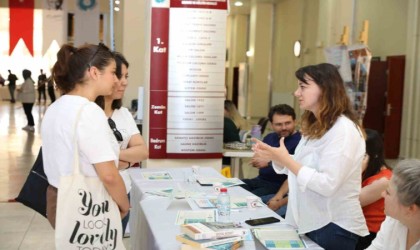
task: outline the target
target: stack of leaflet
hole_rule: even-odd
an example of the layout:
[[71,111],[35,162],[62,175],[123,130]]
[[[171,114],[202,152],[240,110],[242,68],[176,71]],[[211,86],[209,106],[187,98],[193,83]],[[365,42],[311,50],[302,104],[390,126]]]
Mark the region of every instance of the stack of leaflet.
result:
[[216,249],[220,250],[225,249],[237,249],[243,245],[243,241],[245,236],[249,230],[241,227],[233,223],[201,222],[203,223],[193,223],[181,225],[181,231],[183,234],[175,236],[177,240],[183,243],[183,247],[180,249]]

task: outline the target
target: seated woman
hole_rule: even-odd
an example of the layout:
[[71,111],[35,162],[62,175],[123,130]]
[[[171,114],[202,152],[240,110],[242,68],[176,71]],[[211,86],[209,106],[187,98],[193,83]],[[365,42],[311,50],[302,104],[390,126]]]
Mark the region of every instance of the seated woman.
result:
[[367,250],[392,249],[404,249],[415,250],[420,249],[420,164],[420,160],[414,159],[401,161],[394,169],[393,176],[387,189],[383,194],[385,201],[385,213],[387,216],[385,220],[382,224],[380,230],[370,246]]
[[366,133],[367,137],[366,142],[366,154],[362,164],[362,189],[359,197],[360,201],[370,234],[360,238],[356,249],[364,249],[369,246],[379,230],[381,223],[385,220],[384,207],[384,200],[381,195],[386,189],[392,176],[392,172],[390,168],[386,163],[384,157],[384,148],[382,139],[380,135],[376,130],[366,129]]
[[242,117],[237,109],[235,104],[230,100],[225,100],[224,105],[224,116],[232,120],[235,125],[238,132],[239,134],[239,130],[246,130],[246,122]]
[[[231,101],[229,100],[225,100],[224,105],[224,122],[223,139],[223,143],[235,142],[239,142],[240,140],[239,133],[239,129],[236,121],[234,120],[240,121],[238,124],[243,120],[236,108],[235,104]],[[230,157],[223,157],[222,162],[223,165],[230,165],[231,162]]]

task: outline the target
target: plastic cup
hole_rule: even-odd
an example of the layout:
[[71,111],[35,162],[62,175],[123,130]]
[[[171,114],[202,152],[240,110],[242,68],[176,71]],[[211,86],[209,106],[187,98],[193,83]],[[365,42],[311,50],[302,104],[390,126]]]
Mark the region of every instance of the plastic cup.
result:
[[215,192],[220,193],[220,191],[223,186],[223,184],[219,182],[215,182],[213,185],[213,188]]
[[251,210],[255,210],[257,207],[259,202],[259,198],[256,196],[248,196],[246,197],[247,205],[248,209]]

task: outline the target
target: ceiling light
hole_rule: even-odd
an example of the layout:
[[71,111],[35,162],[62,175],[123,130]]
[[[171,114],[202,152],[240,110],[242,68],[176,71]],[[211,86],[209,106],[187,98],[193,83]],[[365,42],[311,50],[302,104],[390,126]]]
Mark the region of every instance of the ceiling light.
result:
[[295,57],[300,57],[301,53],[301,49],[302,45],[300,40],[296,40],[298,41],[295,41],[294,45],[293,50]]
[[120,8],[118,7],[114,7],[114,11],[118,12],[119,10],[120,12]]
[[233,4],[238,7],[243,6],[243,2],[239,1],[237,1]]
[[121,3],[120,2],[119,0],[115,0],[115,4],[117,5]]
[[253,54],[253,50],[248,50],[246,53],[247,58],[248,57],[252,57],[254,53]]

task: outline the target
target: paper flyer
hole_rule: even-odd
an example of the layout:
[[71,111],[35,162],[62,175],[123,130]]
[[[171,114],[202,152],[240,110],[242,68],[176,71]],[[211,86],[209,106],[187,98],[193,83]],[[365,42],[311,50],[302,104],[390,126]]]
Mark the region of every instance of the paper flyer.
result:
[[170,173],[168,172],[142,172],[142,177],[147,180],[173,180],[173,179]]
[[176,216],[175,224],[178,225],[193,223],[206,222],[215,222],[216,220],[216,211],[217,210],[214,209],[210,210],[202,210],[182,211],[178,211],[177,218]]

